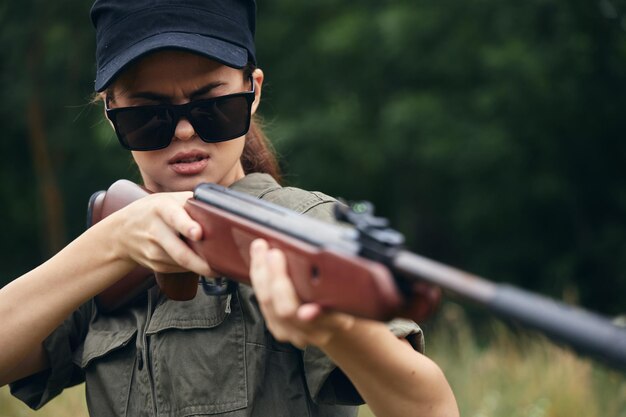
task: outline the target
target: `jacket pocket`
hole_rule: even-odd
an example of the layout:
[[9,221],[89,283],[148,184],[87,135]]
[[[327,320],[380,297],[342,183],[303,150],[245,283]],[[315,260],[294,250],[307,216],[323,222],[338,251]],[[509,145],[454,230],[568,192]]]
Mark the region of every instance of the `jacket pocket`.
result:
[[126,412],[135,360],[135,349],[134,342],[137,329],[129,328],[110,330],[95,330],[91,328],[83,344],[74,355],[74,362],[85,371],[87,400],[90,410],[97,410],[97,415],[124,416]]
[[105,358],[109,354],[125,347],[133,340],[137,330],[132,328],[121,330],[112,331],[100,330],[96,331],[92,330],[88,332],[82,349],[78,351],[74,358],[75,363],[84,369],[94,360]]
[[247,407],[247,384],[246,380],[244,326],[242,314],[236,292],[230,296],[209,296],[199,293],[194,300],[186,302],[174,302],[168,301],[158,306],[154,314],[147,332],[152,360],[155,380],[157,407],[161,416],[188,416],[211,415],[229,412]]

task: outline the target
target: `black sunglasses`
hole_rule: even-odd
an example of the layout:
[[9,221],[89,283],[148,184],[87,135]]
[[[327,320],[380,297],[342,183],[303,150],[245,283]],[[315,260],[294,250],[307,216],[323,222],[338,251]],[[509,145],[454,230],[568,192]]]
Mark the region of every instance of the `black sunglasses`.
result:
[[117,136],[122,146],[128,150],[137,151],[148,151],[166,148],[171,143],[177,125],[181,117],[185,117],[189,121],[200,138],[205,142],[210,143],[226,141],[243,136],[248,132],[251,118],[251,107],[255,97],[254,80],[250,78],[252,82],[252,90],[213,98],[193,101],[179,105],[163,104],[109,109],[107,101],[105,105],[106,115],[113,125]]

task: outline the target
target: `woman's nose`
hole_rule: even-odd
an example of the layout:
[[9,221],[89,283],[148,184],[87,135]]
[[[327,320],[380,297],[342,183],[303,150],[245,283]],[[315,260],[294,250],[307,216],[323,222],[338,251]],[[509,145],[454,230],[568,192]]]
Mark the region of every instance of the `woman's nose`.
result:
[[181,117],[178,121],[174,133],[175,139],[182,140],[188,140],[192,138],[197,135],[194,128],[187,118]]

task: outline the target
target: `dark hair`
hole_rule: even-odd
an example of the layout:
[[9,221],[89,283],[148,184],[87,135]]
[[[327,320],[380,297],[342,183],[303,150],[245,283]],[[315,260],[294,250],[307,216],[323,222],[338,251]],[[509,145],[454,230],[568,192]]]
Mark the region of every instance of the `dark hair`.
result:
[[245,138],[245,143],[241,158],[241,163],[246,174],[256,172],[270,174],[276,181],[281,182],[281,173],[274,149],[260,126],[259,116],[253,115],[249,130]]
[[[273,147],[262,129],[260,117],[255,114],[252,118],[249,130],[245,138],[245,144],[241,157],[241,161],[245,174],[257,172],[270,174],[276,181],[281,182],[281,174],[275,151]],[[252,63],[248,63],[244,69],[244,76],[246,79],[250,77],[256,67]]]

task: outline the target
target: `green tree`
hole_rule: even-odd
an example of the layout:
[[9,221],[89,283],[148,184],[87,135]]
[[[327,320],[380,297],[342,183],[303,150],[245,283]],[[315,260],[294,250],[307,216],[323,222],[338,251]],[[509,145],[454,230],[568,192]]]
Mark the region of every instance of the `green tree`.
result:
[[94,64],[94,40],[88,16],[89,4],[83,1],[68,0],[59,2],[30,1],[5,3],[0,6],[2,65],[0,72],[0,89],[4,98],[0,102],[0,117],[5,131],[0,146],[4,161],[0,168],[0,204],[5,223],[4,238],[0,240],[0,251],[3,255],[4,270],[2,276],[5,282],[37,265],[58,250],[72,238],[84,230],[87,200],[93,191],[104,188],[116,178],[130,175],[128,156],[118,148],[115,138],[104,121],[99,106],[91,106]]

